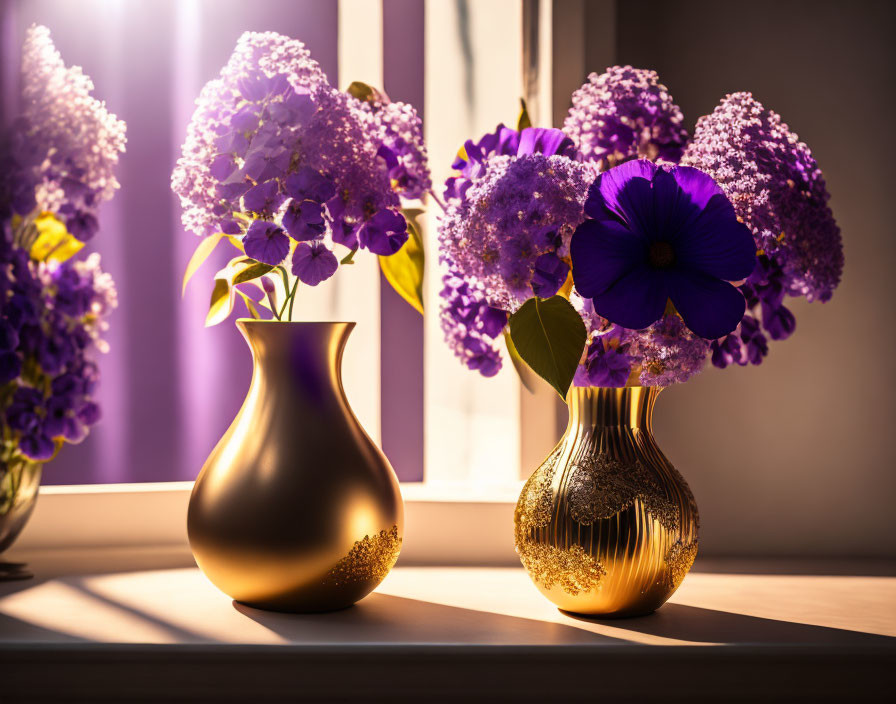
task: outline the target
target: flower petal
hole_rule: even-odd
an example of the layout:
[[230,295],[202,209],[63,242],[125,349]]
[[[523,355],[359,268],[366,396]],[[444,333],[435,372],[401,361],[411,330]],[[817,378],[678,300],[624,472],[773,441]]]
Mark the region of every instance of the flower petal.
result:
[[609,321],[630,329],[644,329],[662,316],[669,296],[665,279],[662,274],[642,265],[629,272],[603,293],[593,297],[594,311]]
[[631,232],[621,223],[609,220],[587,220],[578,227],[571,238],[570,251],[573,267],[573,278],[576,289],[584,297],[591,298],[604,292],[624,276],[637,267],[643,264],[646,258],[646,241],[641,237]]
[[731,202],[723,195],[714,195],[703,210],[688,226],[687,237],[680,238],[675,245],[676,258],[679,266],[696,270],[716,278],[731,281],[743,280],[752,273],[756,265],[756,247],[750,230],[742,223],[737,220]]
[[697,207],[702,210],[714,196],[725,194],[711,176],[696,168],[685,166],[676,166],[673,170],[672,175],[680,187]]
[[644,186],[648,186],[649,193],[649,182],[652,180],[657,168],[655,164],[647,160],[639,159],[626,162],[601,174],[596,183],[606,207],[630,222],[625,213],[637,214],[639,210],[649,206],[651,201],[632,203],[632,194],[625,195],[632,183],[637,183],[636,179],[645,179],[648,183],[642,184],[639,190],[643,193]]
[[664,271],[668,286],[669,296],[688,328],[704,339],[713,340],[723,337],[733,331],[742,320],[746,307],[746,302],[742,293],[728,282],[694,271],[676,270]]

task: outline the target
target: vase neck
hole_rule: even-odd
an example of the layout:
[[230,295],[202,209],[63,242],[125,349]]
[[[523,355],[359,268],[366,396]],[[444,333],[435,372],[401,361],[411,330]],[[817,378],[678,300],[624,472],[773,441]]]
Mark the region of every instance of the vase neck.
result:
[[632,387],[620,388],[572,387],[567,396],[569,412],[569,423],[567,432],[574,429],[591,429],[617,427],[628,428],[638,428],[648,433],[652,431],[652,413],[656,398],[662,389],[658,387]]
[[301,323],[271,321],[239,320],[237,324],[252,351],[255,381],[268,391],[298,394],[309,401],[322,401],[335,392],[342,394],[341,364],[344,348],[354,323],[342,322]]

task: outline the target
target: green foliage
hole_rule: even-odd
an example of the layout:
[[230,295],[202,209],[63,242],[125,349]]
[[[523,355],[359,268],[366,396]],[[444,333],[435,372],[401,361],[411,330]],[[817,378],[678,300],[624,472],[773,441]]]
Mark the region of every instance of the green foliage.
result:
[[521,132],[523,129],[532,127],[532,123],[527,108],[525,100],[521,97],[520,101],[521,105],[521,111],[517,123],[517,131]]
[[586,344],[587,334],[583,321],[569,301],[559,295],[548,299],[533,298],[526,301],[520,309],[510,317],[509,326],[511,339],[520,356],[528,366],[555,388],[561,397],[565,398]]

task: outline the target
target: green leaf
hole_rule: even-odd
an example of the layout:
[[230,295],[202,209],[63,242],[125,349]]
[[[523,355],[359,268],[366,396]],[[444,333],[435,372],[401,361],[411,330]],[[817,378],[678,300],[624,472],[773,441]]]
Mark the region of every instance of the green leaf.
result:
[[422,239],[415,219],[423,212],[418,209],[408,209],[403,212],[407,221],[409,234],[407,241],[397,253],[387,257],[379,256],[380,267],[387,280],[396,292],[422,315],[424,311],[423,300],[423,281],[425,260]]
[[274,267],[270,265],[256,261],[252,259],[244,259],[239,263],[247,265],[232,278],[232,285],[234,285],[247,282],[260,277],[271,271]]
[[540,376],[555,388],[561,397],[565,398],[586,344],[587,334],[583,321],[571,304],[560,295],[547,299],[532,298],[526,301],[520,309],[510,317],[509,323],[511,338],[522,359]]
[[521,105],[521,111],[517,123],[517,131],[520,132],[526,128],[532,127],[532,123],[527,108],[525,100],[521,97],[520,101]]
[[380,92],[375,88],[365,83],[359,81],[355,81],[350,84],[346,90],[347,93],[353,97],[363,102],[376,102],[381,96]]
[[503,336],[508,354],[523,386],[531,393],[535,393],[535,374],[533,371],[520,356],[512,340],[509,330],[506,327],[503,332]]
[[214,286],[205,323],[206,327],[217,325],[229,316],[233,307],[233,298],[229,281],[225,279],[215,279]]
[[342,265],[349,265],[354,264],[353,259],[358,250],[357,246],[351,250],[347,255],[341,259],[339,263]]
[[182,286],[182,296],[185,292],[188,282],[205,261],[215,248],[224,235],[220,232],[209,235],[202,240],[195,250],[188,263],[183,277]]

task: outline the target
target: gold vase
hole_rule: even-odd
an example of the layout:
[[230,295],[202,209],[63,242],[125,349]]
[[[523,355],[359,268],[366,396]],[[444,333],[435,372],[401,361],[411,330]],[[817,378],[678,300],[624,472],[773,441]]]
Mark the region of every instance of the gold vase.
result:
[[381,582],[397,560],[402,538],[403,506],[396,476],[383,453],[366,434],[350,408],[342,386],[341,363],[344,348],[354,323],[291,323],[272,321],[240,320],[236,322],[252,351],[254,367],[250,389],[239,413],[206,462],[194,486],[188,512],[188,535],[196,563],[216,586],[237,601],[260,608],[283,611],[312,612],[344,608],[363,598]]
[[653,612],[671,596],[690,569],[697,552],[698,515],[694,498],[684,479],[667,460],[654,439],[651,426],[653,408],[660,389],[654,387],[614,388],[571,388],[568,395],[569,421],[565,434],[555,449],[526,482],[515,511],[515,539],[517,551],[531,579],[545,596],[562,609],[582,614],[606,617],[638,616]]
[[13,544],[27,522],[36,504],[42,472],[43,463],[19,460],[11,463],[0,463],[0,554]]

